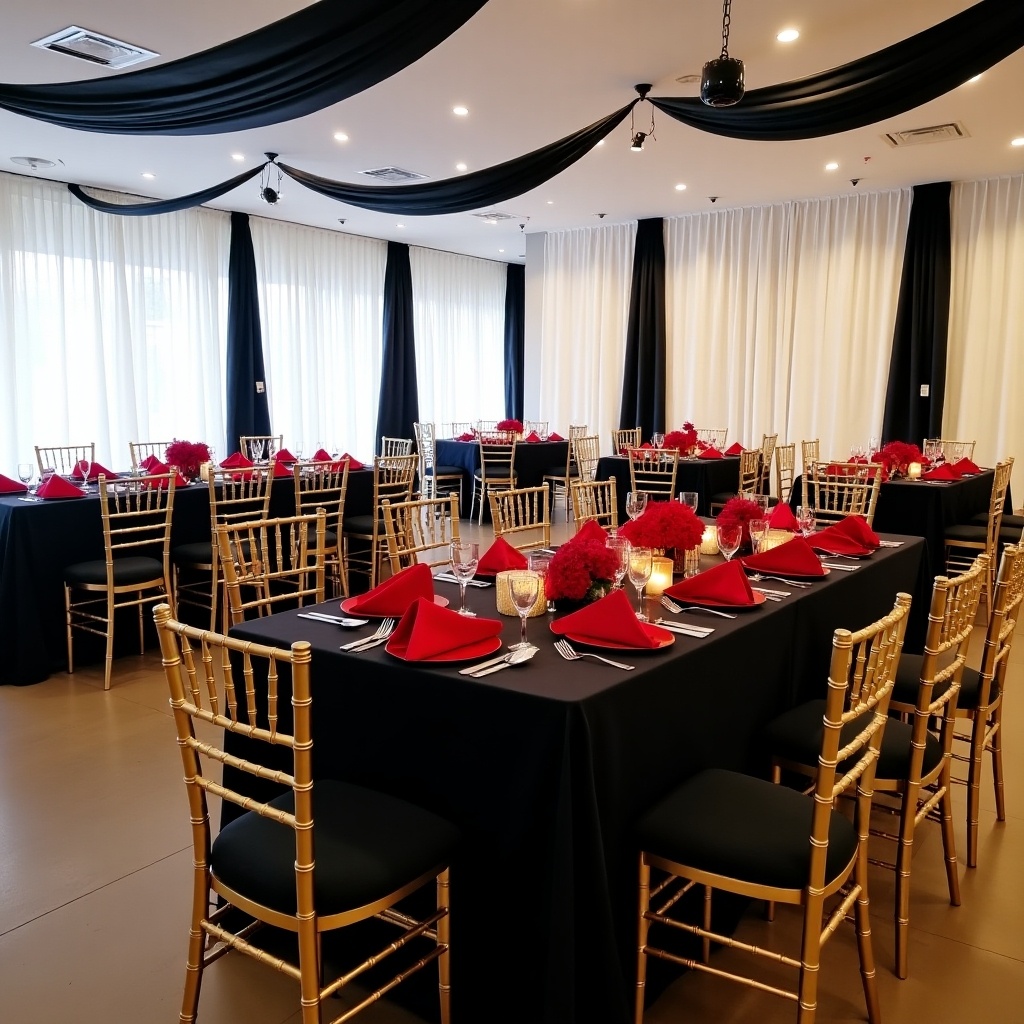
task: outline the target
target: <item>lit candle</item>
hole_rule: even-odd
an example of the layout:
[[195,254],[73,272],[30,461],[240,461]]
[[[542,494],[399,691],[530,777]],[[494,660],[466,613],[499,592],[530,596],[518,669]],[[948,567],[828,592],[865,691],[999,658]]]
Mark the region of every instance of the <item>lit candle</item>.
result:
[[674,564],[672,559],[667,557],[653,557],[652,562],[652,570],[650,579],[646,587],[646,595],[660,597],[673,583],[673,570]]
[[922,473],[922,464],[919,462],[910,462],[908,465],[908,479],[915,480],[920,480]]
[[706,525],[702,536],[701,549],[702,554],[714,555],[719,553],[719,548],[717,540],[717,534],[715,525]]

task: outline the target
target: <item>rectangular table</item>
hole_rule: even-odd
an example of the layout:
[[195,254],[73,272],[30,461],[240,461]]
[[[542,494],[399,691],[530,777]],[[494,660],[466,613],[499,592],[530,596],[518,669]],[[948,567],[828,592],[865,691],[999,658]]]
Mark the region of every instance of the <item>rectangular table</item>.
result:
[[[473,681],[457,675],[457,668],[404,664],[380,649],[354,656],[337,649],[352,634],[287,612],[236,626],[234,636],[285,646],[300,638],[312,641],[315,776],[346,779],[407,798],[451,819],[464,831],[465,845],[452,873],[454,1011],[458,1020],[550,1024],[626,1024],[630,1019],[635,950],[635,853],[630,831],[637,816],[679,782],[705,766],[762,770],[756,740],[766,721],[799,698],[824,692],[833,629],[860,627],[890,610],[898,590],[915,590],[924,542],[908,538],[900,548],[881,550],[852,573],[834,572],[811,588],[731,620],[703,617],[717,631],[704,641],[681,637],[664,652],[620,655],[637,667],[626,673],[589,660],[567,664],[554,652],[545,617],[529,620],[530,636],[541,648],[529,665]],[[494,616],[494,590],[470,590],[470,601],[479,613]],[[254,795],[269,794],[263,785],[228,769],[224,777]],[[503,639],[517,639],[519,622],[506,618]],[[231,736],[228,749],[244,757],[246,741]],[[455,601],[458,588],[438,583],[439,592]],[[225,805],[225,822],[236,811]]]
[[[675,491],[695,491],[698,495],[697,515],[710,516],[710,499],[713,494],[738,491],[739,482],[739,457],[726,456],[720,459],[687,459],[679,461]],[[605,456],[599,460],[596,479],[601,480],[616,479],[616,492],[619,510],[619,522],[623,524],[628,518],[625,509],[626,493],[632,489],[629,459],[623,456]]]

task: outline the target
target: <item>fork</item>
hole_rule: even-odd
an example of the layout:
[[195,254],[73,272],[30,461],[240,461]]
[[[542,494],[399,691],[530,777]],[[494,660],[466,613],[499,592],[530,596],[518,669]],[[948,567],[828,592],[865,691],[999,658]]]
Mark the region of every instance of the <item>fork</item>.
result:
[[635,666],[615,661],[593,653],[587,652],[577,652],[568,641],[560,640],[554,644],[556,650],[563,659],[572,661],[580,659],[584,657],[589,657],[605,663],[613,667],[628,671],[634,670]]
[[397,624],[395,618],[385,618],[374,633],[368,636],[341,646],[340,649],[345,651],[356,652],[369,648],[385,641],[391,636]]
[[736,614],[719,611],[701,606],[682,606],[664,595],[662,595],[661,602],[662,606],[674,613],[680,613],[685,611],[704,612],[726,618],[731,619],[736,619]]
[[769,575],[765,575],[758,573],[754,573],[749,576],[749,579],[759,582],[765,580],[774,580],[784,583],[789,586],[799,589],[804,589],[809,588],[812,584],[805,582],[799,582],[781,577]]

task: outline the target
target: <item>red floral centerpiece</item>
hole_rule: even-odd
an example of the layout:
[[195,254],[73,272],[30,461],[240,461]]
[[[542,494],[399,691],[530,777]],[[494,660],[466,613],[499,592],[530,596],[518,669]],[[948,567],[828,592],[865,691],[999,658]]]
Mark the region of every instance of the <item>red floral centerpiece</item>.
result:
[[548,598],[562,605],[595,601],[609,593],[612,588],[619,559],[618,553],[607,547],[603,539],[580,536],[559,547],[548,566],[545,582],[545,592]]
[[507,431],[522,434],[524,427],[523,423],[516,419],[509,418],[497,422],[496,429],[500,431]]
[[167,447],[165,455],[168,465],[176,467],[183,478],[190,481],[196,479],[200,474],[200,466],[204,463],[210,461],[211,455],[208,446],[201,442],[197,443],[176,439]]
[[739,497],[735,497],[726,502],[722,510],[716,518],[716,523],[724,527],[732,525],[739,525],[742,531],[741,542],[741,547],[749,547],[751,543],[749,524],[752,520],[765,518],[764,510],[757,502]]
[[925,461],[919,448],[916,444],[898,441],[891,441],[884,445],[880,451],[873,457],[873,461],[882,463],[885,478],[894,479],[907,476],[909,464],[913,462],[921,463]]
[[681,455],[688,455],[697,447],[697,433],[692,423],[685,422],[681,430],[671,431],[665,435],[664,448],[669,449],[677,449]]
[[690,507],[677,501],[649,501],[643,514],[620,528],[617,533],[629,540],[632,545],[642,547],[685,550],[701,544],[704,525]]

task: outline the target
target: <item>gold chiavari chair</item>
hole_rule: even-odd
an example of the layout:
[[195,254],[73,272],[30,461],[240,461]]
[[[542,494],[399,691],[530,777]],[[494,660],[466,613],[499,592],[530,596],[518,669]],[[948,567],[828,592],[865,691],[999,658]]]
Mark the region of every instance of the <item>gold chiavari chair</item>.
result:
[[494,442],[480,437],[478,441],[479,449],[479,466],[474,475],[470,517],[471,520],[478,500],[480,504],[478,524],[482,524],[483,511],[489,495],[492,491],[506,490],[515,486],[517,474],[514,468],[516,445],[515,438]]
[[228,622],[228,603],[216,540],[216,526],[220,521],[228,524],[269,518],[269,511],[273,473],[265,470],[243,470],[212,467],[208,479],[208,491],[210,507],[210,539],[176,545],[172,550],[177,606],[187,605],[201,608],[209,613],[211,630],[216,628],[218,608],[222,609],[222,622]]
[[571,491],[576,532],[587,522],[595,521],[604,528],[618,529],[618,514],[616,478],[612,477],[605,481],[572,481]]
[[90,464],[95,463],[95,442],[84,444],[46,447],[42,446],[35,446],[35,451],[40,477],[44,476],[46,469],[52,469],[58,476],[70,476],[75,470],[79,462],[86,458]]
[[[890,614],[857,632],[835,630],[813,796],[723,769],[704,770],[679,786],[641,818],[637,830],[640,845],[638,973],[634,1022],[642,1024],[647,957],[654,956],[797,1001],[799,1024],[813,1024],[816,1015],[822,947],[850,912],[854,913],[861,973],[869,1021],[879,1024],[880,1016],[870,929],[868,885],[868,838],[876,761],[887,723],[887,712],[911,599],[900,593]],[[711,930],[712,891],[716,889],[803,908],[803,926],[799,958],[749,945]],[[797,990],[779,988],[708,963],[710,942],[764,957],[798,970]],[[702,939],[702,959],[684,957],[650,943],[652,925],[668,925]],[[698,926],[673,918],[669,912],[683,893],[695,887],[704,887],[704,923]],[[853,800],[853,820],[835,808],[835,801],[846,794]]]
[[795,442],[787,445],[777,446],[775,451],[777,499],[779,503],[788,503],[793,488],[795,473]]
[[881,482],[880,466],[874,464],[812,461],[806,464],[803,484],[803,504],[814,509],[817,522],[827,524],[835,523],[850,515],[861,515],[872,525]]
[[939,442],[943,456],[946,462],[954,463],[964,458],[973,460],[976,443],[975,441],[961,441],[949,439],[940,439]]
[[588,425],[584,424],[570,424],[568,430],[568,435],[570,442],[577,438],[588,436]]
[[174,441],[164,441],[156,442],[148,441],[146,442],[129,442],[130,457],[132,472],[137,474],[141,462],[153,455],[162,462],[166,461],[166,449]]
[[232,625],[243,622],[253,610],[260,616],[272,614],[279,609],[323,602],[325,593],[325,552],[326,510],[321,507],[313,514],[228,524],[221,522],[216,527],[219,558],[222,566]]
[[805,481],[807,476],[807,467],[810,462],[817,462],[820,458],[820,444],[818,439],[801,442],[801,472]]
[[[393,503],[411,500],[418,458],[414,455],[388,457],[378,456],[374,458],[374,490],[372,515],[346,516],[343,523],[346,562],[349,574],[355,572],[366,576],[370,588],[377,585],[386,551],[382,507],[383,500],[387,499]],[[358,542],[354,551],[352,541]]]
[[343,527],[345,503],[348,485],[349,461],[339,463],[319,462],[295,462],[292,467],[295,511],[297,515],[311,515],[319,508],[323,508],[327,514],[325,536],[325,567],[331,579],[334,596],[348,596],[349,592],[343,545]]
[[721,451],[724,451],[728,434],[728,428],[697,428],[696,432],[698,441],[716,448]]
[[[283,448],[283,433],[274,435],[241,435],[239,439],[239,452],[253,461],[271,460],[274,454]],[[262,443],[262,449],[258,448]]]
[[565,521],[568,522],[571,501],[569,494],[569,488],[572,481],[579,478],[579,473],[575,457],[575,445],[578,438],[571,435],[574,428],[570,428],[570,438],[567,445],[565,464],[549,467],[544,474],[542,480],[549,485],[551,497],[552,507],[557,501],[560,494],[563,498],[565,509]]
[[381,450],[380,454],[385,457],[407,456],[412,454],[413,443],[412,439],[381,436]]
[[491,493],[489,498],[494,536],[505,538],[511,545],[519,550],[551,547],[551,526],[548,484],[536,487],[513,489]]
[[710,506],[712,515],[717,514],[729,500],[739,495],[752,496],[757,490],[761,472],[761,449],[743,450],[740,454],[738,490],[733,492],[719,492],[710,496]]
[[[875,776],[876,811],[886,810],[899,818],[897,833],[873,829],[872,834],[896,844],[895,862],[873,859],[873,863],[895,871],[895,930],[896,972],[901,979],[907,977],[911,872],[916,825],[936,814],[941,824],[942,847],[950,904],[961,904],[952,816],[951,776],[952,748],[957,699],[979,601],[986,558],[982,555],[965,575],[954,578],[936,577],[933,587],[924,655],[914,659],[918,677],[907,679],[909,666],[899,662],[889,714],[903,717],[886,725]],[[792,709],[772,721],[766,729],[766,746],[772,756],[772,779],[778,784],[784,771],[815,778],[825,700],[813,700]]]
[[447,429],[444,429],[445,425],[442,425],[443,432],[441,436],[453,438],[457,438],[467,434],[472,434],[475,429],[475,424],[471,421],[453,421],[447,425]]
[[392,575],[420,561],[425,561],[432,568],[448,564],[450,556],[449,544],[460,539],[458,495],[450,494],[442,497],[393,503],[386,499],[381,502],[386,544]]
[[143,606],[161,601],[173,601],[170,565],[170,535],[176,473],[116,482],[99,477],[99,492],[105,559],[71,564],[64,569],[64,581],[68,672],[73,674],[73,633],[80,631],[104,637],[106,642],[104,690],[111,688],[115,618],[118,610],[135,607],[138,614],[140,654],[144,652]]
[[671,500],[674,496],[678,466],[679,452],[675,450],[658,452],[646,449],[642,450],[634,449],[629,454],[631,485],[631,491],[645,491],[651,500]]
[[611,434],[612,444],[612,454],[617,455],[640,447],[642,440],[640,427],[613,430]]
[[475,426],[476,430],[480,433],[494,433],[497,429],[497,425],[499,421],[495,420],[477,420]]
[[[323,1003],[388,954],[422,938],[427,944],[422,957],[358,996],[357,1006],[334,1020],[348,1020],[410,974],[438,961],[441,1023],[450,1024],[449,919],[449,863],[459,841],[458,830],[444,819],[395,797],[337,780],[315,778],[310,643],[299,640],[288,650],[241,641],[173,621],[169,607],[162,603],[154,611],[187,792],[193,848],[191,911],[181,1022],[195,1021],[204,970],[228,951],[243,953],[298,982],[302,1024],[319,1024]],[[320,944],[324,934],[373,917],[399,928],[400,934],[364,962],[328,981]],[[269,803],[252,799],[220,781],[223,762],[246,774],[279,782]],[[297,961],[271,956],[250,941],[252,932],[264,924],[296,934]],[[421,921],[397,904],[425,886],[436,886],[436,904]],[[242,810],[216,834],[211,827],[208,798],[211,793]],[[219,738],[234,733],[245,745],[245,757],[234,757]]]
[[541,437],[546,436],[549,432],[549,423],[545,420],[524,420],[524,433],[528,436],[531,432],[535,432]]
[[599,437],[595,435],[586,435],[572,439],[571,444],[574,460],[578,473],[578,479],[582,482],[590,482],[595,479],[600,456],[599,447]]
[[457,491],[460,505],[462,501],[462,487],[463,475],[460,466],[436,465],[436,449],[435,424],[427,422],[415,422],[414,430],[419,460],[419,492],[425,499]]
[[[757,493],[770,493],[771,472],[774,454],[777,442],[778,434],[764,434],[760,451],[759,473],[756,487]],[[769,502],[773,504],[778,502]]]

